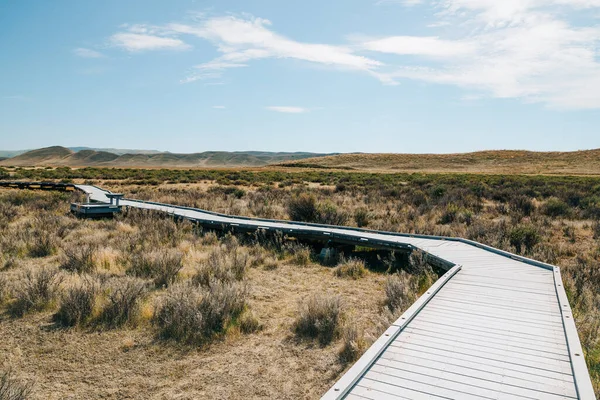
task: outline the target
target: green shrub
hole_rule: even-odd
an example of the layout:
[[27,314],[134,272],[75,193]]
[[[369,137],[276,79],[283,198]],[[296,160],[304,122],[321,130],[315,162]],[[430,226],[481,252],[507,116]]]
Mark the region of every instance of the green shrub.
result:
[[517,252],[520,253],[522,252],[523,248],[528,252],[532,250],[535,245],[539,243],[541,238],[539,233],[535,227],[531,225],[522,225],[512,229],[509,234],[509,240],[511,245],[515,247]]
[[549,216],[556,217],[560,216],[564,216],[568,214],[570,210],[568,204],[561,200],[555,197],[552,197],[546,201],[542,208],[542,213]]
[[296,196],[289,200],[287,205],[287,209],[290,219],[294,221],[307,222],[315,222],[318,216],[317,203],[316,199],[314,195],[310,195],[303,193],[297,196]]
[[520,195],[515,197],[510,200],[510,206],[512,210],[524,216],[530,216],[535,210],[535,206],[531,198],[523,195]]
[[441,224],[449,224],[456,221],[457,219],[458,214],[460,210],[458,206],[454,204],[448,204],[440,217],[439,222]]
[[370,215],[368,211],[364,208],[360,208],[355,211],[354,215],[354,219],[357,226],[362,228],[363,227],[367,227],[369,224],[371,216]]
[[318,339],[320,343],[324,345],[330,343],[338,333],[342,315],[342,311],[341,300],[339,296],[313,295],[299,305],[299,315],[294,324],[293,328],[297,336]]
[[316,222],[323,224],[332,225],[344,225],[348,218],[347,213],[339,211],[335,205],[329,202],[327,202],[318,206],[317,214],[317,218]]

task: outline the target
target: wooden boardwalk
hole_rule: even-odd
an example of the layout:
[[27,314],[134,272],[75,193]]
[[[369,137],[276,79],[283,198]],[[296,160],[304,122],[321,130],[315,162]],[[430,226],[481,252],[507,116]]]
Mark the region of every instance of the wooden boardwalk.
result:
[[[254,231],[258,229],[281,231],[293,236],[366,246],[413,250],[420,249],[447,272],[396,321],[386,331],[325,395],[322,399],[499,399],[596,399],[558,267],[535,261],[463,239],[401,234],[331,226],[230,216],[184,207],[126,199],[120,202],[122,206],[160,211],[210,227],[243,231]],[[78,189],[87,193],[93,201],[108,202],[108,191],[89,185],[74,185]]]

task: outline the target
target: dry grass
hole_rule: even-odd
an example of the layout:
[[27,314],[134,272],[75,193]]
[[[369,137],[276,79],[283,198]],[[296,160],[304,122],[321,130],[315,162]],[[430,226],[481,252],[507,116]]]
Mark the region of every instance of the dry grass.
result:
[[334,275],[338,277],[343,278],[359,279],[365,276],[367,270],[365,266],[365,262],[363,260],[355,259],[348,259],[341,262],[334,271]]
[[[314,263],[314,250],[265,233],[239,241],[198,230],[189,223],[177,223],[164,216],[134,211],[113,221],[82,221],[66,216],[67,199],[50,194],[0,190],[0,199],[8,219],[0,224],[0,279],[10,283],[0,310],[9,310],[28,270],[54,269],[64,261],[57,251],[81,240],[98,245],[95,276],[100,289],[91,316],[78,325],[92,327],[101,322],[111,293],[128,279],[131,254],[182,253],[182,266],[169,288],[151,281],[139,281],[145,288],[129,314],[114,313],[114,319],[126,322],[97,325],[112,329],[81,329],[53,330],[52,315],[57,312],[64,294],[81,284],[79,275],[67,273],[55,299],[43,307],[33,308],[18,319],[0,316],[0,352],[20,375],[38,381],[33,398],[61,398],[68,395],[91,398],[314,398],[319,397],[371,340],[383,329],[436,279],[423,254],[414,253],[397,274],[398,266],[407,260],[382,257],[384,266],[366,274],[358,281],[333,277],[331,269]],[[384,230],[466,237],[561,266],[586,358],[596,386],[600,382],[599,301],[597,272],[600,268],[599,218],[600,203],[593,199],[600,193],[591,183],[584,188],[565,179],[559,186],[543,182],[536,186],[503,178],[495,183],[445,179],[442,183],[424,177],[404,184],[361,186],[348,182],[330,185],[298,182],[270,185],[245,185],[241,193],[209,181],[193,184],[163,184],[151,187],[112,182],[99,184],[149,200],[200,207],[214,211],[261,217],[288,218],[288,201],[304,193],[314,197],[316,210],[335,209],[333,215],[354,216],[345,220],[346,224]],[[161,331],[154,318],[170,291],[189,282],[203,295],[214,281],[248,285],[243,311],[218,320],[201,340],[156,340]],[[299,314],[298,304],[324,292],[339,297],[344,306],[332,341],[323,346],[318,339],[298,340],[294,330]],[[52,239],[56,249],[41,258],[30,252],[35,228]],[[40,226],[33,218],[34,211],[47,216]],[[554,197],[569,205],[565,213],[561,203],[549,200]]]
[[14,377],[11,370],[4,372],[0,372],[0,400],[24,400],[28,399],[32,391],[33,385],[30,383],[26,383],[17,378]]

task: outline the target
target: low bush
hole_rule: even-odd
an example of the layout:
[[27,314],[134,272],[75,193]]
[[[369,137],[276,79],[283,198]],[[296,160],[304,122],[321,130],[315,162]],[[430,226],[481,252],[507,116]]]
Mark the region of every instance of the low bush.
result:
[[371,217],[367,209],[363,208],[358,208],[354,213],[354,220],[357,226],[362,228],[363,227],[367,227],[369,224]]
[[69,247],[63,248],[64,254],[64,258],[60,268],[70,272],[83,273],[93,273],[97,267],[95,259],[97,248],[96,244],[73,244]]
[[411,281],[410,276],[404,272],[400,272],[389,276],[386,281],[385,285],[386,303],[391,312],[395,312],[402,311],[408,307],[414,300],[414,293],[416,293],[416,289]]
[[168,287],[176,281],[179,272],[183,267],[183,254],[178,251],[162,251],[164,252],[144,253],[135,253],[131,255],[129,260],[130,266],[126,271],[128,275],[132,275],[141,278],[152,279],[156,287]]
[[456,221],[460,210],[459,207],[454,204],[448,204],[443,211],[441,216],[438,222],[441,224],[446,225],[444,224],[449,224]]
[[530,197],[522,195],[519,195],[509,200],[511,210],[523,216],[528,216],[532,215],[535,210],[535,205]]
[[319,205],[317,212],[317,217],[315,222],[322,224],[333,225],[344,225],[349,217],[345,212],[339,211],[337,207],[333,204],[327,201],[326,203]]
[[514,228],[509,232],[509,240],[511,245],[515,248],[518,253],[521,253],[524,248],[526,252],[531,252],[534,246],[539,243],[540,239],[540,235],[538,231],[534,226],[530,225],[522,225]]
[[554,217],[563,216],[567,215],[569,213],[570,209],[569,205],[565,202],[555,197],[552,197],[546,201],[546,202],[542,207],[542,213],[548,216]]
[[27,270],[20,281],[16,286],[14,295],[16,300],[11,304],[10,311],[13,316],[21,316],[30,311],[40,311],[47,308],[53,304],[56,298],[57,292],[62,281],[62,277],[57,270],[47,268],[36,271]]
[[62,296],[59,308],[53,317],[54,321],[64,326],[69,327],[85,323],[92,315],[96,302],[98,291],[96,284],[89,280],[85,280],[82,284],[69,288]]
[[54,234],[45,230],[35,229],[32,233],[28,245],[28,250],[29,256],[39,258],[46,257],[52,255],[56,252],[56,244],[57,240]]
[[368,347],[363,333],[354,322],[353,324],[347,324],[343,327],[341,335],[343,343],[343,345],[339,353],[340,361],[345,364],[358,360]]
[[361,278],[365,275],[367,271],[365,267],[365,261],[361,260],[353,258],[354,259],[343,260],[334,271],[334,275],[341,278],[348,278],[357,279]]
[[114,328],[122,326],[126,324],[135,324],[139,311],[139,307],[147,292],[146,284],[142,279],[127,277],[122,278],[114,279],[108,283],[108,287],[106,291],[106,303],[103,308],[99,317],[99,322],[110,328]]
[[189,283],[173,286],[162,301],[157,305],[153,320],[154,325],[158,328],[160,338],[174,340],[178,342],[199,344],[210,340],[213,336],[225,332],[231,324],[243,311],[246,307],[247,287],[243,282],[223,282],[212,280],[207,288]]
[[415,250],[410,253],[408,260],[407,270],[412,274],[420,275],[426,272],[431,270],[430,266],[427,259],[428,258],[427,254],[420,250]]
[[331,342],[339,332],[342,313],[342,308],[340,296],[314,295],[301,303],[299,307],[299,314],[294,324],[293,329],[297,336],[317,339],[321,344],[325,345]]
[[11,370],[9,370],[4,372],[0,372],[0,400],[24,400],[29,399],[32,393],[33,387],[33,383],[27,383],[15,377],[14,376]]
[[316,222],[318,214],[316,197],[313,195],[304,194],[304,193],[290,199],[287,205],[287,209],[290,219],[295,221],[306,222]]
[[292,255],[291,261],[294,265],[303,266],[310,264],[312,256],[312,252],[310,247],[304,245],[298,244],[294,244],[296,245],[286,247],[287,252]]
[[211,280],[226,282],[241,281],[245,276],[250,263],[250,258],[247,252],[243,249],[236,245],[232,246],[222,246],[212,251],[209,255],[206,261],[201,264],[195,276],[193,277],[193,281],[197,284],[208,286]]

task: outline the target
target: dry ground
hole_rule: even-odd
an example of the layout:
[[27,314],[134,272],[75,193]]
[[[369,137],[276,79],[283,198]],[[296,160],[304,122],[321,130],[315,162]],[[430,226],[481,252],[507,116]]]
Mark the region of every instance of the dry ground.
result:
[[[82,398],[121,398],[125,397],[174,398],[213,398],[316,398],[330,386],[347,366],[337,357],[344,341],[340,338],[323,347],[313,340],[298,340],[291,327],[298,315],[298,301],[315,292],[339,293],[347,309],[346,318],[364,328],[367,337],[376,337],[391,316],[384,310],[386,273],[371,271],[360,280],[336,278],[331,269],[313,262],[306,266],[295,265],[293,256],[263,249],[263,260],[249,270],[246,277],[251,289],[248,306],[265,327],[257,333],[243,334],[235,327],[203,348],[159,340],[151,320],[154,304],[166,291],[158,289],[145,302],[138,325],[113,330],[84,327],[60,330],[51,323],[52,308],[15,318],[5,314],[0,321],[0,335],[10,338],[0,343],[0,354],[8,354],[3,368],[11,366],[26,380],[37,380],[35,396],[45,398],[56,392],[58,397],[73,393]],[[495,177],[427,175],[401,181],[371,181],[372,176],[336,175],[333,184],[325,171],[304,182],[300,173],[297,179],[267,183],[262,178],[233,185],[234,176],[225,185],[216,182],[137,184],[131,180],[96,180],[91,182],[136,198],[196,207],[225,213],[270,218],[306,218],[312,221],[393,231],[465,237],[560,266],[596,391],[600,391],[600,181],[590,178]],[[68,199],[40,193],[18,205],[18,216],[4,228],[0,222],[0,248],[5,266],[0,275],[19,281],[23,269],[61,264],[62,247],[82,241],[102,243],[100,272],[122,276],[127,267],[120,259],[130,248],[145,243],[186,253],[180,280],[194,276],[197,267],[218,245],[209,237],[168,228],[164,235],[175,238],[168,243],[158,243],[143,220],[128,217],[115,221],[79,221],[65,215]],[[53,233],[59,236],[56,253],[46,257],[31,257],[26,250],[39,235],[35,228],[54,224],[32,219],[32,211],[41,209],[61,218],[53,225],[70,228]],[[0,212],[4,204],[15,204],[15,192],[0,191]],[[15,244],[5,239],[17,231],[23,232]],[[273,270],[272,258],[280,257]]]
[[[243,335],[237,326],[203,345],[189,345],[159,339],[151,316],[166,289],[153,289],[141,305],[136,322],[114,330],[89,324],[71,328],[63,327],[52,321],[61,297],[39,311],[30,311],[21,317],[10,314],[11,296],[0,308],[0,371],[10,369],[23,381],[34,383],[31,399],[177,399],[316,398],[325,392],[347,366],[338,356],[343,344],[340,338],[327,345],[294,335],[292,327],[298,315],[299,303],[316,293],[341,296],[345,321],[366,328],[367,339],[378,336],[386,324],[384,283],[385,273],[369,272],[359,280],[335,277],[332,269],[311,261],[306,265],[296,265],[293,257],[255,245],[253,247],[241,246],[240,251],[258,254],[251,260],[255,265],[247,270],[245,279],[250,289],[248,307],[264,327],[258,332]],[[64,262],[64,251],[88,243],[100,245],[94,257],[98,267],[95,276],[123,278],[127,268],[122,258],[133,245],[148,242],[164,251],[176,249],[184,254],[184,266],[179,275],[179,281],[188,280],[212,252],[223,247],[213,234],[195,234],[186,223],[181,227],[168,220],[160,220],[155,223],[168,225],[172,231],[156,233],[174,237],[166,242],[152,236],[145,216],[107,221],[80,220],[68,215],[68,197],[52,193],[0,190],[1,207],[11,205],[17,212],[2,229],[0,276],[16,289],[22,284],[24,271],[55,268]],[[50,255],[36,256],[30,254],[42,232],[49,232],[55,241]],[[61,271],[63,292],[80,282],[83,275]],[[34,213],[43,217],[35,219]]]

